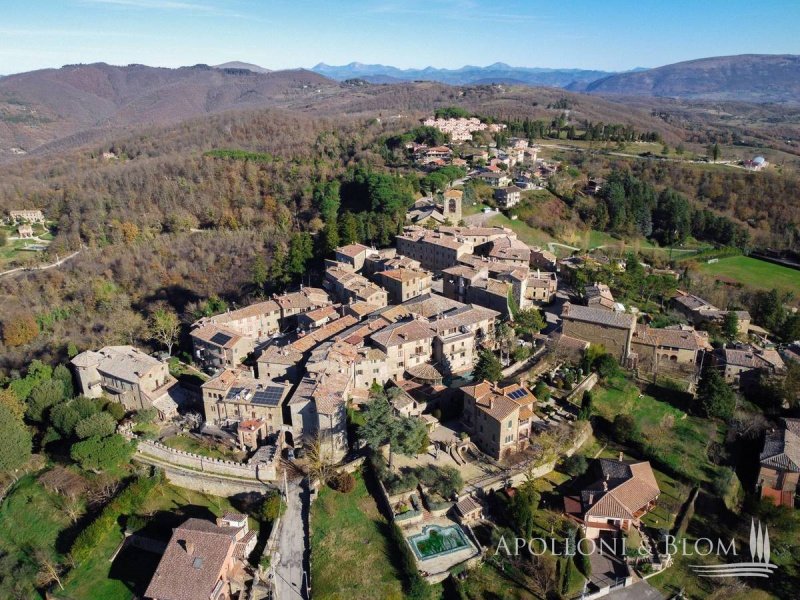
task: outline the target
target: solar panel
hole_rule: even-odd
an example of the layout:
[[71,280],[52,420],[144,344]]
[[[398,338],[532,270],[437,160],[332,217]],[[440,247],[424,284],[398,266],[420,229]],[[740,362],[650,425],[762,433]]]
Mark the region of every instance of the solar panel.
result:
[[517,389],[519,390],[515,390],[508,395],[512,399],[518,399],[525,396],[527,394],[525,390],[521,389]]
[[271,406],[278,406],[283,395],[284,388],[275,386],[270,386],[263,390],[256,391],[253,397],[252,402],[253,404],[257,404]]
[[219,332],[210,337],[210,342],[218,345],[222,346],[229,342],[233,337],[229,335],[221,332]]

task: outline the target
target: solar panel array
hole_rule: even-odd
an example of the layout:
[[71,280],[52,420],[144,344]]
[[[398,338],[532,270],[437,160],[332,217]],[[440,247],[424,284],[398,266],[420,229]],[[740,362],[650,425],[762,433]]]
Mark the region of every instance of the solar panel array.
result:
[[283,395],[284,387],[270,386],[265,389],[256,391],[253,396],[252,401],[253,404],[257,404],[271,406],[278,406],[279,403]]
[[220,332],[213,335],[210,339],[211,343],[223,346],[231,340],[233,336]]
[[509,394],[509,398],[514,399],[518,399],[523,397],[527,395],[527,392],[523,389],[519,389],[515,390]]

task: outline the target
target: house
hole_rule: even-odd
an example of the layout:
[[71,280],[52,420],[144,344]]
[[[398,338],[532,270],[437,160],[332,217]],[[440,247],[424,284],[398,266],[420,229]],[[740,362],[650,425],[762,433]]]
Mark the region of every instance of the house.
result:
[[301,366],[304,359],[304,353],[290,344],[284,346],[272,345],[265,349],[258,357],[256,361],[257,369],[257,378],[261,381],[271,381],[280,382],[285,381],[294,382],[298,381],[301,374]]
[[283,422],[281,406],[290,389],[291,385],[257,380],[246,369],[225,369],[201,386],[205,423],[220,426],[255,419],[262,419],[266,424],[267,433],[278,432]]
[[332,263],[327,266],[323,286],[340,299],[343,303],[364,302],[382,307],[388,305],[388,294],[385,290],[371,282],[362,275],[351,270],[349,266],[338,263]]
[[800,493],[800,419],[793,419],[785,418],[781,429],[768,431],[766,435],[763,448],[760,454],[760,466],[758,478],[758,486],[761,498],[769,499],[777,506],[795,507],[797,497]]
[[597,308],[601,308],[609,310],[615,310],[615,300],[607,284],[594,282],[594,285],[586,286],[585,291],[585,295],[586,305]]
[[601,345],[623,365],[628,364],[632,350],[632,340],[636,322],[635,316],[630,314],[611,311],[599,308],[575,305],[568,302],[563,305],[561,317],[562,323],[562,333],[567,336],[587,341],[593,344]]
[[9,220],[12,222],[17,222],[38,223],[43,224],[45,221],[42,211],[38,209],[23,209],[21,210],[13,210],[9,211]]
[[600,459],[594,464],[600,478],[583,490],[577,503],[571,498],[565,499],[566,512],[584,524],[586,538],[595,539],[604,531],[618,532],[639,526],[641,517],[654,508],[660,494],[660,489],[649,462],[625,462],[620,455],[619,460],[609,459]]
[[198,328],[210,324],[227,327],[241,335],[249,337],[256,341],[268,338],[280,331],[282,314],[280,306],[274,299],[256,303],[234,310],[229,310],[220,314],[202,318],[194,323],[193,327]]
[[511,208],[520,202],[521,198],[521,189],[513,184],[509,186],[496,188],[493,193],[493,196],[499,206],[505,208]]
[[[722,310],[711,304],[702,298],[693,294],[690,294],[678,289],[672,300],[673,306],[691,322],[695,325],[699,325],[710,322],[721,323],[729,311]],[[739,334],[746,334],[750,328],[751,316],[747,311],[734,311],[737,317]]]
[[537,270],[529,274],[527,279],[527,283],[524,294],[524,301],[519,303],[520,307],[524,309],[532,305],[547,304],[551,302],[555,296],[558,288],[558,281],[556,273]]
[[531,252],[530,259],[530,266],[533,268],[539,268],[550,271],[558,271],[557,265],[558,263],[556,255],[551,252],[544,250],[537,246],[530,247]]
[[471,243],[475,247],[495,240],[502,237],[507,237],[511,239],[516,239],[517,235],[512,229],[502,226],[480,227],[456,226],[442,226],[437,228],[438,232],[463,239]]
[[186,600],[190,599],[227,600],[234,597],[235,593],[244,589],[245,571],[248,557],[255,547],[257,540],[255,532],[249,530],[247,516],[227,513],[215,523],[204,519],[190,518],[174,530],[144,595],[148,600]]
[[383,351],[387,357],[387,369],[391,378],[400,379],[407,370],[415,366],[428,362],[432,355],[432,344],[435,333],[426,319],[417,317],[400,321],[387,326],[373,334],[370,339],[373,346]]
[[298,328],[306,331],[321,327],[333,320],[339,318],[339,305],[329,305],[303,313],[297,314],[297,322]]
[[250,451],[254,451],[260,446],[264,444],[267,437],[267,423],[262,419],[249,419],[237,423],[237,434],[240,447]]
[[748,159],[743,161],[743,166],[747,169],[756,171],[760,171],[767,167],[770,163],[762,156],[757,156],[752,159]]
[[532,422],[539,419],[532,412],[537,399],[529,389],[518,384],[514,384],[504,387],[484,381],[477,384],[463,387],[464,405],[462,421],[472,440],[481,451],[496,460],[506,458],[512,454],[527,447],[533,431]]
[[492,345],[494,327],[496,319],[501,316],[499,312],[478,306],[472,305],[467,305],[445,314],[430,323],[437,336],[433,339],[433,359],[436,364],[441,366],[444,371],[450,374],[462,373],[473,368],[476,357],[476,348],[478,344]]
[[34,231],[32,225],[28,223],[25,223],[18,226],[18,235],[20,239],[33,238],[34,236]]
[[631,348],[636,357],[636,368],[645,373],[695,376],[699,370],[703,353],[713,350],[707,332],[697,331],[693,327],[680,325],[663,328],[654,328],[641,324],[636,326],[631,342]]
[[430,272],[420,269],[398,268],[396,269],[386,270],[376,273],[375,278],[380,286],[387,291],[389,301],[394,304],[398,304],[431,291],[432,275]]
[[364,265],[364,261],[371,250],[367,246],[357,243],[340,247],[335,250],[335,257],[336,262],[349,265],[355,271],[360,271]]
[[768,348],[763,348],[748,344],[737,344],[717,349],[712,356],[712,363],[721,370],[726,382],[741,389],[749,386],[757,382],[762,373],[768,375],[782,375],[785,371],[785,364],[778,351]]
[[192,329],[190,335],[192,342],[194,355],[203,367],[208,369],[233,368],[241,364],[244,359],[255,349],[255,340],[251,337],[242,335],[228,326],[211,323]]
[[461,237],[447,234],[439,231],[430,231],[417,227],[407,227],[402,234],[396,237],[397,252],[419,262],[423,268],[436,272],[458,264],[459,258],[473,252],[474,244]]
[[98,398],[105,394],[123,405],[128,410],[155,408],[162,420],[170,419],[177,415],[177,407],[183,400],[183,393],[175,378],[170,375],[167,363],[161,361],[134,347],[127,346],[107,346],[97,351],[85,351],[75,356],[71,361],[78,380],[81,394],[90,398]]
[[511,178],[504,172],[500,171],[496,172],[489,170],[482,170],[470,176],[471,178],[476,179],[496,188],[505,188],[511,184]]
[[531,250],[525,243],[513,237],[503,235],[493,240],[476,248],[476,251],[484,255],[489,259],[502,262],[508,264],[523,266],[528,266],[530,262],[530,258]]
[[463,525],[472,525],[483,520],[483,506],[471,495],[466,495],[457,502],[454,507],[454,515],[457,521]]
[[473,303],[499,312],[504,315],[510,315],[510,310],[508,303],[509,294],[513,292],[513,284],[488,277],[488,267],[475,268],[464,265],[458,265],[451,268],[443,270],[443,296],[464,303]]

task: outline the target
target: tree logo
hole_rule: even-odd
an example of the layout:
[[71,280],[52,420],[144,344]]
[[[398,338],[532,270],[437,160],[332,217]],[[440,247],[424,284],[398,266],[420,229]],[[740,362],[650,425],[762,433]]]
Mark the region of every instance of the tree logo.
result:
[[751,520],[750,540],[749,547],[752,562],[741,562],[722,565],[690,565],[698,576],[711,578],[730,577],[769,577],[778,566],[769,562],[771,553],[768,529],[765,525],[763,531],[759,521],[757,528],[755,522]]

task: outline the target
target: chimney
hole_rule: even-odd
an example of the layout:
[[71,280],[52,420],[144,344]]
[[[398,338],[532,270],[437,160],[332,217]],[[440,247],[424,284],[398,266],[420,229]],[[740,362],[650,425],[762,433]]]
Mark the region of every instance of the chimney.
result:
[[608,485],[607,481],[604,481],[603,484],[603,491],[608,491]]
[[590,505],[593,504],[594,497],[594,493],[592,492],[590,492],[588,498],[588,502]]
[[620,451],[618,460],[621,462],[623,461],[623,453],[624,452]]

